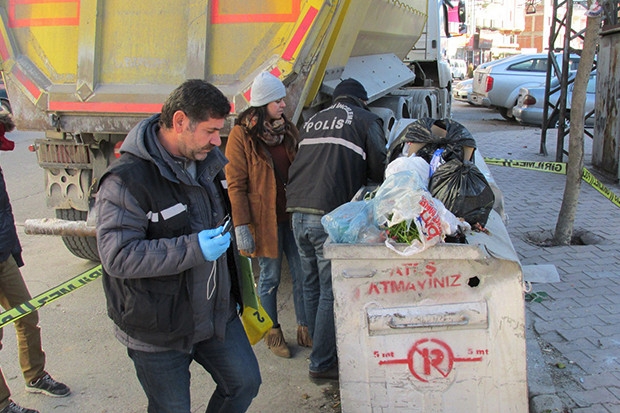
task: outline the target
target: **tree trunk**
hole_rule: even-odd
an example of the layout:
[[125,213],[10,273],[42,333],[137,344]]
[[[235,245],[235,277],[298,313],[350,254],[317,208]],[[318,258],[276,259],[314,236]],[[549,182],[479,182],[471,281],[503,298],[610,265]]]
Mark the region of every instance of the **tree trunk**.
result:
[[586,91],[589,76],[592,70],[595,53],[597,47],[601,16],[587,17],[583,48],[574,83],[571,105],[567,173],[563,199],[556,226],[553,240],[555,245],[570,245],[578,203],[582,177],[584,149],[584,126]]

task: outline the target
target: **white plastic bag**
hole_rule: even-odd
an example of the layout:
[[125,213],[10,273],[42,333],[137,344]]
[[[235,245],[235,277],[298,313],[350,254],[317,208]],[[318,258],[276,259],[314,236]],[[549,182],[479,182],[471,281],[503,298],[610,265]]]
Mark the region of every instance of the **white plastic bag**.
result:
[[416,182],[416,186],[424,189],[428,189],[428,186],[430,174],[430,166],[423,158],[414,155],[410,156],[405,156],[397,158],[388,164],[385,171],[385,179],[396,173],[404,171],[413,171],[417,172],[419,178],[419,182]]
[[404,246],[396,243],[389,235],[385,242],[386,246],[401,255],[412,255],[444,240],[445,235],[453,235],[460,227],[466,228],[468,223],[463,223],[444,207],[442,203],[435,200],[426,189],[420,188],[418,172],[409,170],[399,172],[389,176],[378,189],[373,200],[375,221],[379,226],[390,227],[404,221],[409,224],[414,223],[418,230],[419,240],[412,240],[411,244]]

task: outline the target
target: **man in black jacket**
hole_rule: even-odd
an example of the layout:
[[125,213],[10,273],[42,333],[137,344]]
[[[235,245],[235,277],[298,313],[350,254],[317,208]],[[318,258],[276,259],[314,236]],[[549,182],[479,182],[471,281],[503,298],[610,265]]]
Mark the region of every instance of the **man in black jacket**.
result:
[[290,168],[287,189],[287,210],[292,213],[293,228],[302,261],[304,299],[309,328],[313,341],[313,346],[310,358],[309,374],[312,379],[337,379],[338,375],[331,275],[331,262],[323,256],[323,245],[328,236],[321,223],[322,216],[352,199],[360,187],[373,183],[379,183],[383,180],[386,155],[386,143],[381,119],[370,111],[366,105],[368,98],[366,90],[361,83],[354,79],[346,79],[335,88],[332,105],[309,119],[302,128],[302,138],[297,156]]
[[205,411],[238,413],[245,412],[258,392],[261,381],[258,363],[238,316],[241,299],[237,249],[221,221],[230,211],[224,187],[223,169],[227,161],[218,148],[221,143],[220,132],[231,109],[228,100],[214,85],[198,79],[186,81],[173,91],[163,105],[162,112],[140,122],[127,136],[121,148],[121,157],[102,177],[96,203],[98,249],[104,271],[103,282],[109,315],[115,324],[115,335],[127,348],[148,401],[148,413],[187,413],[191,411],[190,388],[190,365],[194,360],[210,373],[217,385]]

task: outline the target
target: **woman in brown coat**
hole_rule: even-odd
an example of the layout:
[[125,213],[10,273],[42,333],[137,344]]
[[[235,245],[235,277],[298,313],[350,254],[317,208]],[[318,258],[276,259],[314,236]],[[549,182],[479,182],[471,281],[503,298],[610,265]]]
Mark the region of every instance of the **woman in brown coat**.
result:
[[300,346],[311,347],[312,343],[308,333],[303,300],[300,258],[291,228],[290,214],[286,213],[286,202],[285,189],[288,178],[288,170],[295,156],[299,138],[299,133],[294,124],[287,120],[284,115],[286,89],[281,81],[271,73],[263,72],[254,80],[251,91],[250,107],[240,114],[228,137],[225,153],[230,162],[225,169],[237,243],[242,254],[252,257],[258,257],[260,272],[258,286],[258,294],[262,305],[275,324],[264,340],[273,353],[281,357],[290,357],[290,352],[278,321],[277,310],[277,293],[280,282],[282,258],[286,255],[293,283],[294,306],[297,320],[297,339]]

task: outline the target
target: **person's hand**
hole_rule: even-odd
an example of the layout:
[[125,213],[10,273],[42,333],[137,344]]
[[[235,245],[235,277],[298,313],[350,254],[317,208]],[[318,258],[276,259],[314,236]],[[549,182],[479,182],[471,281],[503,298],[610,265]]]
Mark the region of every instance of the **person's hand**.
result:
[[231,236],[229,232],[222,235],[223,225],[217,228],[204,230],[198,233],[199,244],[204,257],[208,261],[215,261],[228,249],[231,240]]
[[251,255],[255,250],[255,243],[248,225],[242,225],[235,227],[235,232],[238,249],[246,252]]

